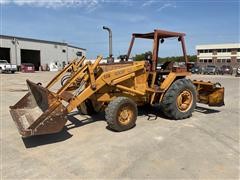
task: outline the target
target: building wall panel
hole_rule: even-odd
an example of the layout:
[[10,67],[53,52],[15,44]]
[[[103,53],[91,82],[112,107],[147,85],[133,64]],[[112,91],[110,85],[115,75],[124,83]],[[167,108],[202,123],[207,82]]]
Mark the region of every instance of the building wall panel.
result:
[[82,55],[86,55],[86,51],[84,49],[75,47],[70,47],[65,43],[58,43],[60,44],[55,43],[51,43],[43,42],[37,40],[31,41],[22,39],[6,38],[2,38],[1,36],[1,42],[0,47],[10,48],[10,59],[11,63],[19,65],[21,64],[21,49],[33,50],[37,50],[40,51],[40,59],[41,65],[45,65],[50,63],[53,62],[57,62],[58,64],[62,64],[65,60],[65,63],[77,57],[76,52],[80,51],[81,53],[82,51]]

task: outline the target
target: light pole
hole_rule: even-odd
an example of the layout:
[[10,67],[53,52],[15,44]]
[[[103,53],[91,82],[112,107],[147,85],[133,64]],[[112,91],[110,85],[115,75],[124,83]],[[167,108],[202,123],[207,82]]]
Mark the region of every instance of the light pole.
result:
[[109,58],[111,58],[113,56],[112,51],[112,32],[110,28],[105,26],[103,26],[103,29],[108,31],[109,35]]

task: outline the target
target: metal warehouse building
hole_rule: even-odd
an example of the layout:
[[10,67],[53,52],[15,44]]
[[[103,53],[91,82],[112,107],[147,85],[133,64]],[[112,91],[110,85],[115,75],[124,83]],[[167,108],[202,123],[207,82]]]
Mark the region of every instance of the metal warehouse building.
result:
[[0,35],[0,60],[6,60],[10,63],[20,65],[23,63],[30,63],[34,64],[36,70],[40,70],[40,66],[45,66],[50,63],[55,63],[61,65],[77,57],[76,53],[78,53],[78,56],[82,56],[86,54],[86,49],[78,47],[72,46],[66,43],[50,41],[27,38],[19,37],[12,36]]
[[229,65],[233,67],[234,68],[238,68],[236,67],[240,66],[240,43],[232,43],[230,44],[216,44],[202,45],[198,45],[196,46],[197,54],[197,63],[202,66],[209,65],[215,65],[219,67],[223,65]]

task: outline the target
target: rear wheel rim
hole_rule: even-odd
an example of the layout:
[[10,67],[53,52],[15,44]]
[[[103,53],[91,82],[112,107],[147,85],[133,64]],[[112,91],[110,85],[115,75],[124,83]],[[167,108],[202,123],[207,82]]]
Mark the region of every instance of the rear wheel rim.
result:
[[182,112],[186,112],[192,107],[193,101],[193,97],[192,92],[188,90],[185,90],[183,91],[178,95],[177,100],[177,106],[178,110]]
[[134,114],[132,109],[131,106],[125,106],[121,108],[120,109],[118,113],[118,122],[122,125],[128,125],[133,119]]

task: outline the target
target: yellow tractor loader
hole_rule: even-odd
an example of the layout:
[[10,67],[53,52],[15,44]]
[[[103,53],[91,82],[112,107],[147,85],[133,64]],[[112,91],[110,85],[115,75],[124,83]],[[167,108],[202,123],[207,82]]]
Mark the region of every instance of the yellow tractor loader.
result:
[[[184,40],[185,33],[174,32],[159,30],[154,30],[154,32],[143,34],[133,33],[126,61],[118,63],[104,64],[100,64],[102,57],[100,56],[92,63],[88,62],[84,64],[85,56],[80,60],[75,60],[67,66],[52,79],[46,87],[40,85],[27,80],[29,91],[24,97],[13,106],[10,107],[10,112],[15,123],[21,135],[24,137],[46,134],[56,133],[62,130],[67,121],[67,114],[77,108],[83,113],[91,115],[94,112],[105,111],[106,122],[110,128],[116,131],[122,131],[130,129],[135,126],[138,113],[138,106],[147,104],[152,105],[160,105],[162,111],[168,118],[176,120],[187,118],[191,116],[197,102],[207,104],[210,106],[220,106],[224,105],[224,88],[217,83],[198,81],[192,81],[186,78],[190,73],[180,68],[168,68],[167,64],[160,69],[157,68],[159,41],[162,42],[167,38],[177,38],[181,44],[184,58],[187,63],[186,50]],[[151,58],[144,61],[128,61],[134,42],[135,38],[144,38],[153,40],[153,49]],[[63,85],[55,92],[50,88],[58,83]]]

